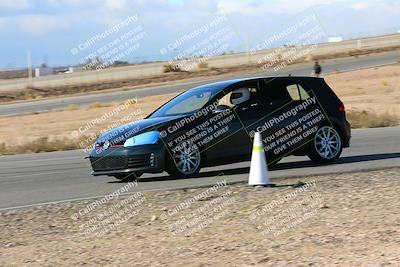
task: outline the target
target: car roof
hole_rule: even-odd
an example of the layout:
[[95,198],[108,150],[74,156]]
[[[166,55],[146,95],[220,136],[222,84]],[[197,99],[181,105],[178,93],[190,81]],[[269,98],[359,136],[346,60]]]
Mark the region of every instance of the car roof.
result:
[[204,84],[200,86],[195,87],[189,90],[206,89],[204,88],[214,87],[217,89],[221,89],[238,83],[255,80],[264,79],[276,79],[283,78],[287,79],[288,78],[296,80],[298,79],[311,80],[319,80],[324,78],[313,77],[307,76],[261,76],[257,77],[252,77],[233,79],[227,80],[210,83]]

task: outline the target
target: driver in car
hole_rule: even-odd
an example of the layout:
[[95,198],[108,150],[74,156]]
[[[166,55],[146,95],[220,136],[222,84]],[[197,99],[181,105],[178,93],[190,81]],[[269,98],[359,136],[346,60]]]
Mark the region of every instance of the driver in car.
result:
[[234,105],[234,108],[236,108],[240,106],[241,109],[247,108],[248,105],[250,105],[250,97],[250,93],[248,88],[240,88],[232,91],[230,98],[230,102]]

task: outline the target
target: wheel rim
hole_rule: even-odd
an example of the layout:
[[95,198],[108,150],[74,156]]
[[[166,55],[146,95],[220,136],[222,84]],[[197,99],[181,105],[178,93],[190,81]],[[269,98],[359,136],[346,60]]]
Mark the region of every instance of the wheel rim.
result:
[[198,168],[199,167],[201,158],[200,157],[200,153],[198,148],[196,145],[186,142],[182,142],[178,147],[178,148],[174,155],[174,159],[177,169],[183,174],[191,174],[195,173]]
[[319,155],[320,156],[325,159],[331,159],[335,157],[340,152],[341,146],[341,141],[340,137],[338,133],[334,128],[326,126],[324,126],[318,130],[314,138],[314,145],[316,150]]

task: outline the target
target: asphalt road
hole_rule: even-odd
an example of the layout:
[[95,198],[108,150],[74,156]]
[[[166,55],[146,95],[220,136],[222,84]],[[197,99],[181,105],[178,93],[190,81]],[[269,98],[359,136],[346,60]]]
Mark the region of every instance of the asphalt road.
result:
[[[140,88],[129,90],[104,93],[96,93],[85,95],[49,99],[43,100],[0,105],[0,115],[4,116],[61,109],[73,104],[80,106],[96,102],[110,102],[114,101],[121,102],[129,98],[137,97],[140,98],[147,96],[166,94],[176,92],[200,85],[205,83],[232,78],[237,78],[255,76],[265,76],[286,75],[290,73],[292,75],[304,75],[309,76],[311,73],[312,63],[308,64],[302,64],[290,66],[278,72],[255,72],[250,75],[238,76],[226,75],[222,76],[217,79],[213,79],[191,82],[176,83],[173,85],[156,86],[152,87]],[[363,56],[356,58],[349,58],[334,60],[327,60],[322,65],[324,74],[330,73],[334,71],[346,71],[377,66],[392,64],[397,62],[400,58],[400,51]]]
[[[7,156],[0,156],[0,210],[35,204],[68,200],[89,198],[99,196],[103,196],[125,185],[111,177],[91,177],[89,161],[84,159],[85,154],[81,151],[66,151],[60,152]],[[388,128],[362,129],[353,131],[352,146],[344,151],[341,158],[334,164],[328,165],[315,165],[305,157],[288,157],[278,164],[275,170],[270,171],[271,179],[279,184],[285,184],[284,178],[358,171],[365,171],[393,167],[400,167],[400,127],[392,127]],[[229,183],[247,181],[250,162],[239,163],[203,169],[199,178],[185,179],[172,179],[164,174],[152,175],[143,175],[136,190],[143,191],[155,191],[211,185],[221,179],[220,174],[224,175]],[[397,180],[400,177],[392,177]]]

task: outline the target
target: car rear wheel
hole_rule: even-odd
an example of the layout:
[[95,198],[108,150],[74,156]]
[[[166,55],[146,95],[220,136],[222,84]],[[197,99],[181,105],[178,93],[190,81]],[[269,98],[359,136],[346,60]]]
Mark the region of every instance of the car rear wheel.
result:
[[137,172],[132,172],[130,173],[114,175],[114,177],[122,181],[133,181],[138,179],[143,173]]
[[170,151],[171,153],[168,158],[167,165],[167,172],[173,177],[191,177],[196,176],[199,172],[201,168],[201,164],[202,158],[198,147],[194,144],[188,141],[184,141]]
[[312,141],[308,155],[310,158],[312,160],[319,163],[327,163],[335,161],[341,154],[343,147],[341,137],[338,131],[334,128],[330,126],[323,126],[319,128]]

